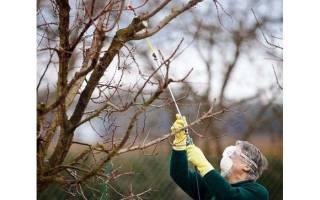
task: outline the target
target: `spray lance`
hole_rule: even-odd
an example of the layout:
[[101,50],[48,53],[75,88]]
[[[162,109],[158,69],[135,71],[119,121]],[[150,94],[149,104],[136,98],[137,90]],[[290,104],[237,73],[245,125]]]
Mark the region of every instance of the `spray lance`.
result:
[[[149,48],[152,53],[153,58],[159,68],[160,64],[161,65],[159,62],[155,49],[154,49],[152,44],[148,38],[145,39],[147,43]],[[168,85],[168,89],[175,106],[177,111],[180,116],[182,116],[181,112],[179,108],[174,95],[170,86],[171,85]],[[188,129],[185,129],[185,131],[187,138],[186,142],[187,146],[193,144],[193,141],[189,134],[189,133]],[[163,71],[162,71],[160,67],[160,71],[163,77],[164,79],[165,77]],[[187,122],[185,119],[185,123],[187,126]]]
[[[158,57],[154,48],[152,44],[148,38],[145,39],[145,40],[150,51],[151,51],[152,55],[152,56],[158,67],[161,65],[159,61]],[[171,88],[169,84],[168,86],[169,92],[173,101],[177,111],[180,116],[182,116],[181,112],[178,106],[175,98]],[[189,134],[189,133],[188,129],[185,129],[186,137],[187,135],[186,144],[187,146],[193,144],[193,141]],[[134,8],[131,3],[131,1],[130,0],[127,6],[127,9],[132,11],[135,17],[137,17],[137,15]],[[147,28],[148,24],[147,21],[144,21],[142,22],[145,28]],[[163,77],[164,78],[165,78],[164,73],[163,73],[161,68],[160,67],[160,71]],[[185,119],[185,124],[188,125],[186,120]]]

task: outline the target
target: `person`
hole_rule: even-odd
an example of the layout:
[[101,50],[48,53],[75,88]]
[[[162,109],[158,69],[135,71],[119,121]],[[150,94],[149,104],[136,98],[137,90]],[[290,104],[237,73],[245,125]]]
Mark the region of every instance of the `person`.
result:
[[[265,157],[257,147],[246,141],[236,141],[235,145],[230,146],[225,148],[220,164],[221,172],[219,173],[210,163],[206,158],[200,148],[199,148],[193,144],[187,146],[187,137],[185,132],[183,129],[186,125],[185,117],[176,114],[176,120],[171,128],[171,129],[175,136],[173,143],[173,147],[170,162],[170,175],[176,184],[193,199],[202,200],[265,200],[269,199],[269,194],[266,188],[260,184],[256,182],[266,168],[268,163]],[[188,169],[188,160],[195,166],[195,170]]]

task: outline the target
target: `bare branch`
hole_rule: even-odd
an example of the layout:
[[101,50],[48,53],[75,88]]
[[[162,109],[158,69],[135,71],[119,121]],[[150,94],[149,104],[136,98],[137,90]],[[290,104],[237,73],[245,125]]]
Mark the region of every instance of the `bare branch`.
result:
[[[130,151],[141,150],[157,144],[165,140],[174,135],[174,133],[168,133],[162,136],[147,143],[143,143],[142,145],[137,145],[132,147],[121,149],[118,152],[118,154],[122,154]],[[189,125],[181,129],[177,130],[177,132],[182,131],[180,130],[185,130],[209,118],[211,118],[222,114],[228,110],[225,108],[219,111],[215,112],[213,112],[212,106],[210,109],[199,118],[198,118],[194,121],[188,124]]]
[[264,32],[261,27],[261,23],[259,22],[255,13],[253,9],[251,7],[251,10],[254,16],[260,31],[261,32],[263,37],[267,44],[273,47],[278,48],[282,50],[283,50],[283,47],[280,46],[270,42],[267,38],[265,34],[264,33]]
[[[170,14],[165,17],[164,18],[163,20],[159,22],[157,26],[150,29],[147,29],[145,30],[141,33],[137,33],[135,34],[133,39],[136,40],[145,39],[143,38],[149,37],[153,35],[159,31],[164,27],[171,21],[178,16],[187,10],[191,8],[203,0],[191,0],[185,5],[178,9],[172,9]],[[143,17],[142,18],[143,20]]]
[[274,74],[276,79],[277,84],[280,89],[283,90],[283,88],[280,83],[277,75],[275,69],[274,65],[272,65]]
[[147,20],[152,17],[164,8],[167,4],[171,2],[171,0],[165,0],[161,3],[160,3],[158,7],[157,7],[149,13],[146,14],[141,17],[141,20]]

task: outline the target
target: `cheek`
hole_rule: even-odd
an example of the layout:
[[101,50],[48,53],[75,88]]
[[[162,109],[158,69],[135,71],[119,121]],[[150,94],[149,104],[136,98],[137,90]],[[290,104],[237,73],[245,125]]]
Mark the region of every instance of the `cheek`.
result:
[[239,159],[234,159],[233,162],[233,166],[232,167],[233,171],[242,171],[242,167],[243,169],[241,161],[237,160]]

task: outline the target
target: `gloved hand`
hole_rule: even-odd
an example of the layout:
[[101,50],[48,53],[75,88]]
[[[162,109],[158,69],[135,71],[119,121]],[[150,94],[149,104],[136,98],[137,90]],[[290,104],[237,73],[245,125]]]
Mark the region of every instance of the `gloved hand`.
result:
[[187,151],[187,155],[188,161],[189,161],[197,168],[201,175],[203,177],[205,174],[214,169],[213,167],[206,158],[200,148],[199,148],[194,145],[188,145],[186,149]]
[[179,129],[181,129],[185,127],[186,125],[186,119],[185,117],[180,115],[181,114],[176,114],[176,120],[173,124],[171,128],[172,133],[175,133],[175,138],[173,142],[173,149],[179,151],[186,150],[186,138],[187,138],[186,134],[184,130],[179,131]]

